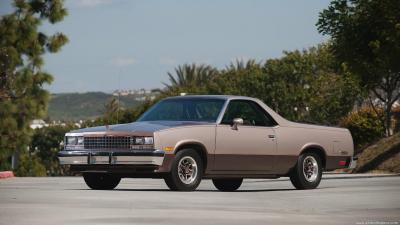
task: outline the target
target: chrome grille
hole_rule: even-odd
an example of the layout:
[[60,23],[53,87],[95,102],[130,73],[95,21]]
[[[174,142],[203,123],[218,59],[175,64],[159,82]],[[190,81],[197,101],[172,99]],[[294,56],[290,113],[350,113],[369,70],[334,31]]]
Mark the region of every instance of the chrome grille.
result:
[[131,145],[132,138],[128,136],[105,136],[101,137],[84,137],[84,148],[87,149],[130,149]]

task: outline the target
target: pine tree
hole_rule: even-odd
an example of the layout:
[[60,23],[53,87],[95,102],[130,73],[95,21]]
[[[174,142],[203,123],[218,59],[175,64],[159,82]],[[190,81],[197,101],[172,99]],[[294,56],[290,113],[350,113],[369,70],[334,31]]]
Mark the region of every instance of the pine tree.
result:
[[47,91],[43,89],[43,85],[52,83],[52,76],[43,71],[43,55],[48,52],[53,53],[59,51],[62,46],[68,42],[67,38],[64,34],[60,33],[49,35],[39,31],[39,27],[43,21],[47,21],[53,24],[61,21],[67,14],[67,10],[63,7],[63,0],[14,0],[14,6],[15,10],[12,14],[5,15],[0,18],[0,170],[9,168],[8,158],[15,152],[21,151],[26,148],[32,133],[30,129],[29,124],[32,120],[44,116],[47,110],[47,106],[49,95]]

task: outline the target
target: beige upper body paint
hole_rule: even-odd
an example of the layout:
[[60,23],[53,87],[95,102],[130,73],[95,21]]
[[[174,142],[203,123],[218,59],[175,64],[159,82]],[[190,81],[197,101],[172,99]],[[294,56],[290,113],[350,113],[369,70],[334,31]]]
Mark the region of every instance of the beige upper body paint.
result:
[[217,123],[210,125],[192,125],[175,127],[157,131],[154,133],[155,141],[155,147],[159,149],[172,149],[166,153],[172,155],[181,145],[189,143],[197,143],[204,146],[208,154],[260,155],[290,155],[295,156],[300,154],[303,150],[311,147],[323,150],[327,156],[353,156],[354,151],[352,138],[350,133],[347,129],[334,127],[321,126],[297,123],[286,120],[258,99],[246,97],[230,96],[226,105],[232,100],[237,99],[254,101],[262,107],[279,125],[272,127],[240,126],[235,130],[230,126]]

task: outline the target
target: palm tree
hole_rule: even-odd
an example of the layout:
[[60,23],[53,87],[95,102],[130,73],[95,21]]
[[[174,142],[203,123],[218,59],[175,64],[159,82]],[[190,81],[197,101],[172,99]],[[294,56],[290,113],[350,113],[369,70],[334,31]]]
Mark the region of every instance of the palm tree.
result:
[[166,87],[166,90],[163,92],[176,92],[176,90],[186,91],[188,92],[197,90],[203,87],[212,79],[218,74],[218,70],[211,66],[203,64],[198,65],[194,63],[192,64],[185,64],[178,66],[175,70],[175,74],[168,72],[167,74],[169,78],[169,84],[163,83]]
[[224,72],[244,71],[249,70],[256,68],[260,68],[261,62],[257,62],[253,59],[247,60],[239,60],[238,58],[235,62],[232,62],[225,68]]

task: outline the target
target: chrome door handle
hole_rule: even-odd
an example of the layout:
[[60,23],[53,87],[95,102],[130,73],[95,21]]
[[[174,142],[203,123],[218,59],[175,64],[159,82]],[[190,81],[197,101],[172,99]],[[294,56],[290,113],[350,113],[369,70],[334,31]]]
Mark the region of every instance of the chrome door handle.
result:
[[274,139],[275,137],[275,135],[268,135],[268,138]]

